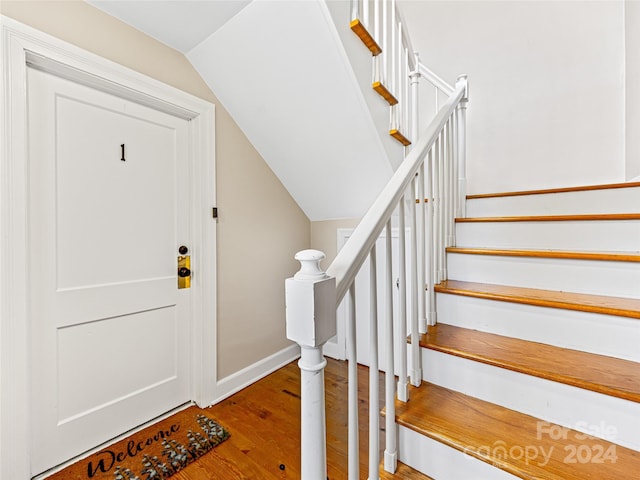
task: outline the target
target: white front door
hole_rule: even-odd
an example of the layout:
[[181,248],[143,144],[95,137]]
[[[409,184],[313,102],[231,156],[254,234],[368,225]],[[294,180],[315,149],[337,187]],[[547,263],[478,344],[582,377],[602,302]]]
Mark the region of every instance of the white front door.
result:
[[28,72],[30,266],[32,474],[40,473],[190,400],[189,364],[190,290],[177,288],[177,258],[180,245],[191,249],[189,214],[189,121],[31,68]]

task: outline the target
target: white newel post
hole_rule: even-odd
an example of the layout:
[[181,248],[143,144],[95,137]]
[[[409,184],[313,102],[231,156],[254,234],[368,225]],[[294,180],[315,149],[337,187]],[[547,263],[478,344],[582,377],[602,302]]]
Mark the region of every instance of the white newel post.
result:
[[327,480],[326,446],[325,396],[324,389],[324,369],[327,363],[322,353],[322,346],[336,334],[336,285],[335,278],[327,276],[318,263],[326,257],[323,252],[316,250],[305,250],[295,254],[295,259],[301,262],[301,269],[291,278],[285,280],[286,312],[286,329],[287,337],[301,346],[301,357],[299,363],[301,373],[301,480]]

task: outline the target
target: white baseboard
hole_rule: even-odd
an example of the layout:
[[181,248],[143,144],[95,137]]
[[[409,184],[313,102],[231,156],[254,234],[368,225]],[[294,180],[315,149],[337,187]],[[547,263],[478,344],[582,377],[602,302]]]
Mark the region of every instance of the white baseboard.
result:
[[218,381],[216,385],[216,391],[214,405],[219,402],[257,381],[294,360],[300,357],[300,350],[298,345],[293,344],[280,351]]
[[332,341],[329,341],[323,345],[323,355],[338,360],[345,360],[344,348],[340,348],[336,340]]

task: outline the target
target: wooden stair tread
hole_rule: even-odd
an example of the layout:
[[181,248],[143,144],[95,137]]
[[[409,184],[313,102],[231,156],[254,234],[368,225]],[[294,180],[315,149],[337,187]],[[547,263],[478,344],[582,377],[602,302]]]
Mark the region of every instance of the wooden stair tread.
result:
[[404,146],[407,146],[411,144],[411,141],[406,137],[398,130],[397,129],[393,129],[389,131],[390,135]]
[[387,88],[386,86],[379,81],[377,81],[372,84],[372,88],[383,98],[387,101],[390,106],[396,105],[399,102]]
[[513,338],[442,324],[436,326],[429,327],[427,333],[421,336],[420,345],[426,348],[521,373],[640,403],[640,364],[635,362]]
[[455,222],[462,223],[503,222],[539,222],[562,221],[605,221],[636,220],[640,220],[640,213],[623,213],[619,214],[587,214],[565,215],[540,215],[518,216],[482,217],[455,218]]
[[[435,385],[424,382],[420,388],[410,387],[410,401],[406,403],[396,401],[396,417],[399,424],[506,471],[520,478],[556,480],[614,480],[635,479],[640,471],[640,453],[624,447],[568,429],[561,430],[567,435],[549,435],[551,425],[536,418]],[[584,463],[570,463],[577,448],[587,449],[592,461]],[[615,462],[611,456],[603,463],[596,463],[598,453],[603,461],[605,452],[616,455]],[[522,451],[529,448],[529,459],[519,458]],[[506,455],[496,455],[500,446],[506,447]],[[535,450],[538,458],[533,458]],[[555,439],[559,436],[566,438]]]
[[544,194],[563,193],[585,191],[590,191],[607,189],[630,188],[640,187],[640,182],[625,182],[623,183],[618,183],[582,186],[558,188],[535,190],[491,193],[482,194],[467,195],[466,199],[473,199],[490,198],[516,196],[520,196]]
[[353,32],[358,36],[367,48],[369,49],[373,56],[379,55],[382,51],[381,47],[377,43],[369,32],[359,19],[355,19],[350,22],[350,27]]
[[547,258],[607,261],[636,262],[640,262],[640,252],[593,252],[571,251],[549,250],[515,249],[474,248],[463,247],[447,247],[446,250],[449,253],[502,256]]
[[460,295],[464,296],[544,307],[555,308],[619,316],[640,319],[640,300],[636,299],[585,294],[499,285],[452,280],[447,280],[435,286],[435,291],[439,293]]

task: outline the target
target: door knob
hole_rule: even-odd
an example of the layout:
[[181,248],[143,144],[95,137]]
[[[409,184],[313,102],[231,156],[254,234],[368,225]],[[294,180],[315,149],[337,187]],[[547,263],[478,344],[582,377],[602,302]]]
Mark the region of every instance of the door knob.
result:
[[178,276],[183,278],[185,277],[189,277],[191,274],[191,272],[189,268],[185,267],[180,267],[178,270]]

